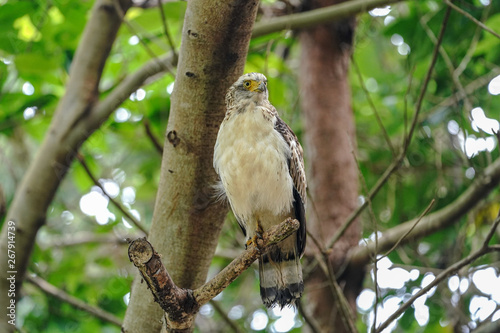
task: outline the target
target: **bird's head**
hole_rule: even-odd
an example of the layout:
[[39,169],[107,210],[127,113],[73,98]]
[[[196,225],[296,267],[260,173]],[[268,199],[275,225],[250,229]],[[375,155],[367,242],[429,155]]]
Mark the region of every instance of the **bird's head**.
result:
[[241,76],[239,78],[229,89],[226,96],[226,102],[227,106],[229,106],[236,102],[246,99],[250,99],[255,101],[257,103],[268,99],[267,78],[263,74],[259,73],[251,72],[253,73],[248,73]]

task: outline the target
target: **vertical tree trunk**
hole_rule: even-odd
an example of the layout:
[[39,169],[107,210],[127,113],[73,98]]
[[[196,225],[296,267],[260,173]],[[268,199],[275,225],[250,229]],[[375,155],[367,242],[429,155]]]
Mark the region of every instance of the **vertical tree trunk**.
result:
[[[177,72],[165,142],[160,182],[149,240],[160,254],[165,265],[173,280],[179,287],[192,288],[200,286],[205,280],[227,209],[214,204],[211,186],[216,182],[216,175],[212,165],[213,149],[219,126],[225,114],[224,98],[227,89],[243,71],[251,33],[259,1],[225,0],[209,3],[198,0],[188,1],[184,25]],[[132,288],[131,300],[126,315],[123,328],[125,332],[160,332],[162,311],[144,284],[140,284],[140,278],[136,278]]]
[[[301,86],[302,96],[301,101],[305,116],[307,162],[309,169],[308,185],[312,196],[308,222],[308,231],[325,246],[356,206],[358,191],[358,174],[353,152],[355,145],[355,127],[352,112],[348,73],[355,22],[354,17],[346,20],[320,26],[303,31],[300,37],[302,53],[301,58]],[[345,332],[345,327],[337,312],[338,308],[325,276],[319,267],[309,275],[306,283],[309,311],[325,333],[335,328],[335,332]],[[338,272],[344,261],[348,250],[358,244],[360,230],[359,225],[355,222],[335,245],[329,259],[334,271]],[[353,311],[355,303],[363,273],[347,277],[351,272],[347,272],[338,280]],[[311,0],[309,10],[341,2],[336,0]],[[312,242],[308,243],[308,254],[312,255],[317,250]]]

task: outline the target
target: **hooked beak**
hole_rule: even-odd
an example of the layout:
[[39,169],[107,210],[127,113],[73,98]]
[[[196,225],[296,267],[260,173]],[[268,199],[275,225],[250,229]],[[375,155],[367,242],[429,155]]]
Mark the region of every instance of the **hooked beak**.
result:
[[258,86],[258,87],[254,90],[260,92],[264,92],[266,90],[266,86],[264,81],[260,82]]

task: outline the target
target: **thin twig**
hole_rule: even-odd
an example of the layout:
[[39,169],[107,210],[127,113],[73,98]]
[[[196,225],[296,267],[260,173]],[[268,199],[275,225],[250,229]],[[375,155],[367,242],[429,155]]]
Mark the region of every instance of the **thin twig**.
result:
[[160,57],[159,59],[153,59],[144,64],[141,68],[131,74],[126,76],[110,93],[95,106],[92,114],[91,114],[89,122],[93,123],[97,128],[104,120],[126,100],[130,97],[131,94],[144,85],[149,83],[163,76],[163,73],[173,66],[176,66],[178,60],[179,59],[170,53]]
[[415,114],[408,134],[405,138],[404,147],[404,151],[406,151],[410,143],[413,136],[413,133],[418,123],[419,115],[421,111],[422,105],[434,68],[436,64],[439,52],[440,47],[442,43],[451,11],[449,7],[446,10],[440,30],[433,52],[430,65],[425,77],[423,85],[417,100]]
[[66,247],[83,245],[91,243],[114,244],[127,244],[126,238],[120,238],[113,234],[96,234],[92,232],[80,232],[75,235],[69,236],[65,234],[64,236],[50,241],[47,246],[51,248]]
[[[457,77],[463,73],[474,54],[481,35],[481,31],[482,31],[481,27],[477,26],[470,44],[467,50],[465,55],[462,59],[460,63],[457,67],[454,73]],[[491,2],[484,10],[481,17],[481,22],[485,21],[489,14],[490,10],[492,7]]]
[[490,28],[467,12],[463,10],[459,7],[455,5],[448,0],[444,0],[444,3],[448,6],[454,10],[458,12],[473,22],[484,30],[488,32],[494,36],[500,39],[500,34],[497,33],[491,29]]
[[[470,100],[465,93],[464,88],[460,80],[458,75],[456,75],[456,70],[453,63],[448,54],[441,44],[439,47],[439,52],[445,63],[454,84],[459,93],[464,96],[464,107],[466,112],[470,112],[472,108],[472,104]],[[422,17],[420,21],[423,28],[426,33],[431,41],[435,44],[437,43],[437,39],[433,32],[427,24],[429,19]]]
[[209,303],[213,306],[215,310],[221,317],[226,324],[230,327],[233,332],[238,333],[244,333],[240,328],[234,321],[230,319],[224,310],[217,301],[211,300]]
[[134,217],[117,201],[113,198],[109,194],[98,180],[92,173],[89,168],[82,155],[78,153],[76,157],[93,183],[102,190],[103,194],[107,196],[112,203],[117,207],[128,220],[138,228],[145,234],[148,235],[147,229]]
[[382,256],[377,260],[379,260],[385,257],[386,257],[399,246],[402,241],[410,234],[422,219],[423,217],[427,215],[433,206],[435,202],[435,199],[432,199],[432,200],[422,214],[416,219],[411,228],[407,229],[409,230],[401,236],[391,249],[390,249]]
[[[154,52],[144,40],[140,35],[132,24],[126,19],[125,18],[125,14],[122,9],[120,5],[118,0],[112,0],[116,11],[118,15],[122,21],[127,27],[133,35],[137,36],[138,39],[141,44],[145,50],[151,58],[158,62],[160,62],[157,55]],[[175,77],[175,73],[173,69],[168,62],[167,64],[166,62],[167,67],[167,71],[173,76]],[[174,54],[175,56],[175,51]]]
[[45,280],[37,276],[32,276],[31,274],[27,274],[26,277],[27,281],[36,286],[45,293],[71,305],[76,308],[86,312],[100,319],[118,326],[121,327],[122,325],[122,320],[114,315],[100,308],[90,305],[79,299],[54,286]]
[[303,319],[304,319],[312,333],[321,333],[321,329],[314,317],[308,314],[302,303],[302,299],[299,299],[299,301],[297,304],[299,313],[301,314]]
[[499,211],[496,218],[493,223],[493,225],[490,229],[488,233],[485,238],[484,242],[483,243],[483,247],[488,247],[488,244],[492,238],[495,233],[498,226],[500,222],[500,209]]
[[168,27],[166,21],[165,13],[164,13],[162,5],[162,1],[157,1],[158,9],[160,13],[164,32],[165,35],[168,43],[175,57],[177,57],[177,54],[175,50],[175,46],[169,32]]
[[148,119],[146,118],[145,117],[143,122],[146,133],[148,137],[159,154],[162,155],[163,153],[163,147],[160,143],[159,141],[153,133],[151,129],[150,123]]
[[[375,299],[374,314],[374,324],[377,320],[377,307],[379,298],[378,279],[377,273],[378,267],[377,268],[378,262],[376,259],[376,255],[378,252],[378,226],[371,199],[369,196],[367,200],[369,208],[369,212],[370,218],[373,224],[373,229],[375,244],[375,250],[373,254],[374,270]],[[357,171],[361,180],[363,190],[366,194],[368,192],[368,188],[364,177],[361,171],[360,165],[353,148],[351,151],[357,167]],[[371,333],[375,331],[375,323],[371,329]]]
[[354,58],[355,57],[351,57],[351,62],[354,68],[358,78],[358,80],[368,102],[375,116],[376,120],[388,146],[391,151],[393,157],[396,157],[396,152],[393,146],[389,136],[381,119],[378,111],[365,84],[359,68]]
[[323,268],[324,273],[327,277],[329,285],[331,289],[334,300],[337,305],[342,320],[346,329],[350,333],[356,333],[357,329],[355,323],[355,319],[352,313],[349,305],[344,295],[342,290],[338,284],[333,269],[333,265],[329,261],[328,256],[325,252],[322,257],[322,264],[319,266]]
[[430,117],[436,112],[453,105],[459,102],[467,96],[473,93],[478,89],[483,87],[489,83],[492,79],[500,74],[500,69],[494,68],[486,74],[474,80],[464,87],[464,92],[466,95],[464,96],[462,92],[458,91],[452,95],[444,99],[436,105],[430,109],[429,109],[427,113]]
[[423,295],[446,278],[459,270],[463,267],[471,263],[480,257],[491,252],[496,251],[495,247],[487,245],[493,236],[500,222],[500,212],[493,224],[480,249],[452,265],[448,268],[444,270],[441,274],[437,275],[435,279],[425,287],[421,289],[411,297],[383,323],[378,327],[376,332],[382,332],[386,328],[404,312],[408,307],[412,305],[415,300]]

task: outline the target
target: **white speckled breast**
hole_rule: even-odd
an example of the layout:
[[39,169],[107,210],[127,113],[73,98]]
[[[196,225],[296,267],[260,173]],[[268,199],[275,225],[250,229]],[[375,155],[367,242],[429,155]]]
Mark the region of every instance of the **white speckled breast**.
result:
[[221,125],[214,151],[214,167],[219,175],[234,213],[244,221],[248,221],[254,213],[268,211],[275,215],[280,215],[291,210],[293,195],[293,182],[288,172],[287,160],[290,155],[290,149],[283,138],[274,128],[275,117],[266,120],[262,108],[250,103],[245,112],[232,114],[230,118]]

